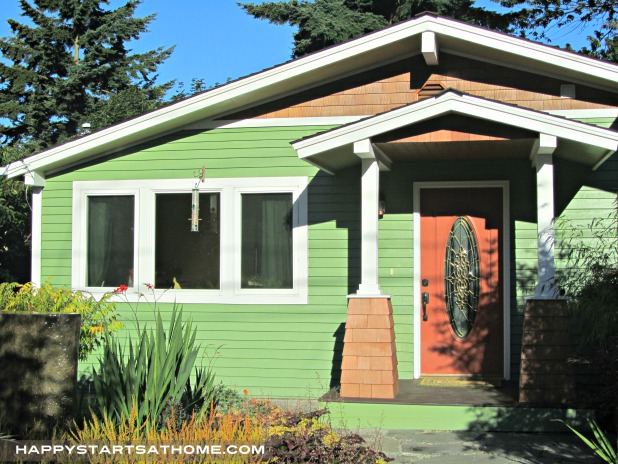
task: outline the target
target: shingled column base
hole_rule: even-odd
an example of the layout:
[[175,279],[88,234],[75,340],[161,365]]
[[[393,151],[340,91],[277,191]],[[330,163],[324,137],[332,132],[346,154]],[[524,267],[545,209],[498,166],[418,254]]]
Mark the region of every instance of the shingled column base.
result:
[[390,297],[355,298],[350,296],[349,300],[343,351],[340,396],[344,398],[393,399],[399,391],[394,325]]
[[566,300],[555,300],[529,299],[526,303],[523,329],[521,367],[519,386],[519,399],[520,403],[567,404],[572,403],[575,398],[575,381],[572,366],[567,359],[572,356],[574,347],[569,333],[570,321]]

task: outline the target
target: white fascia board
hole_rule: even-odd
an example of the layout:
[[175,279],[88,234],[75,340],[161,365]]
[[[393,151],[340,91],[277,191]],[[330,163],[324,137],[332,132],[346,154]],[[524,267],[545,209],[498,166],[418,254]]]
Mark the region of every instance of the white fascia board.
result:
[[566,139],[615,151],[618,147],[618,132],[605,129],[531,110],[471,96],[452,93],[447,93],[435,98],[417,103],[309,138],[292,144],[301,159],[305,158],[387,132],[432,118],[453,113],[485,120],[493,121],[547,135]]
[[517,55],[535,61],[545,66],[549,64],[566,69],[575,71],[605,80],[615,88],[618,81],[618,66],[571,52],[501,33],[440,17],[435,17],[430,19],[432,24],[431,30],[438,34],[494,49],[499,52]]
[[220,129],[245,128],[276,127],[291,127],[314,126],[325,126],[329,125],[333,126],[347,124],[372,116],[373,115],[364,115],[360,116],[336,116],[314,117],[278,118],[257,118],[238,120],[210,120],[198,122],[183,127],[183,130],[197,130]]
[[610,150],[618,150],[618,132],[559,117],[548,115],[535,111],[480,99],[463,95],[462,100],[453,102],[453,112],[464,115],[497,122],[527,130],[544,134]]
[[618,118],[618,108],[601,108],[599,109],[582,109],[560,110],[543,110],[543,112],[572,119],[574,118],[581,119],[610,118]]

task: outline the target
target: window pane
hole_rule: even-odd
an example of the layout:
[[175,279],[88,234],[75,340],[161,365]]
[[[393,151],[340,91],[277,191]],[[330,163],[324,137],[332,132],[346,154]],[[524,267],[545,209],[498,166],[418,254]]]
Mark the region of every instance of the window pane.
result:
[[88,203],[87,286],[94,287],[117,287],[122,284],[133,286],[134,254],[134,196],[129,195],[125,196],[88,196]]
[[218,193],[199,193],[199,232],[191,232],[191,214],[192,198],[191,193],[178,193],[176,194],[156,194],[155,256],[155,284],[156,288],[207,289],[218,289],[220,285],[220,245],[219,222],[220,201]]
[[242,194],[242,262],[241,267],[242,277],[241,288],[259,288],[288,289],[293,288],[292,243],[292,193],[286,193],[267,194]]

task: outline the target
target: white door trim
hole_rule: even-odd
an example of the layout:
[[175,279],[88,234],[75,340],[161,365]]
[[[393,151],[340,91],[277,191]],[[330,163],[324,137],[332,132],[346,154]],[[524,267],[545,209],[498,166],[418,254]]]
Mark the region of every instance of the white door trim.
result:
[[414,312],[414,378],[420,378],[421,372],[421,309],[419,303],[421,299],[421,280],[420,269],[421,265],[420,240],[420,197],[422,189],[449,188],[464,188],[468,187],[475,188],[501,188],[503,192],[503,247],[502,251],[503,261],[503,309],[504,353],[503,370],[505,380],[510,380],[510,362],[511,350],[510,341],[511,337],[510,316],[510,205],[509,181],[466,181],[444,182],[413,182],[413,212],[414,256],[414,292],[413,296]]

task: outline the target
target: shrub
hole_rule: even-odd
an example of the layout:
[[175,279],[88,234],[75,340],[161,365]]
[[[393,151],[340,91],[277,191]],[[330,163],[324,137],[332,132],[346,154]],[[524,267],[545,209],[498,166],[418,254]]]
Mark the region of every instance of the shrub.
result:
[[32,282],[24,284],[12,283],[0,283],[0,310],[8,312],[39,313],[49,314],[56,313],[79,313],[81,317],[80,348],[79,359],[84,361],[92,351],[101,344],[106,332],[113,332],[123,325],[118,321],[114,302],[110,301],[112,293],[105,293],[98,302],[93,296],[79,291],[73,291],[67,288],[55,287],[46,281],[39,289]]
[[132,340],[129,340],[128,352],[119,341],[112,336],[106,336],[103,355],[98,369],[93,372],[96,400],[103,417],[108,417],[119,423],[125,418],[132,417],[132,408],[137,407],[135,418],[138,424],[162,425],[167,419],[166,407],[183,407],[184,413],[190,416],[193,412],[202,413],[209,407],[214,399],[214,375],[210,369],[195,368],[195,386],[191,385],[191,377],[199,350],[195,344],[196,330],[190,322],[184,323],[182,319],[182,311],[174,307],[168,331],[164,327],[160,312],[156,310],[156,320],[154,330],[145,328],[139,333],[138,344],[134,347]]
[[217,412],[224,414],[229,411],[239,409],[246,399],[246,396],[241,395],[238,391],[225,385],[222,382],[215,386],[214,395],[217,405]]
[[618,411],[618,304],[618,241],[616,225],[618,221],[618,215],[615,211],[607,218],[593,220],[587,227],[578,227],[569,222],[559,223],[563,238],[559,243],[564,265],[563,272],[557,282],[569,298],[569,305],[573,318],[573,337],[577,345],[577,357],[574,361],[585,366],[599,379],[597,387],[599,392],[590,393],[591,386],[587,386],[586,399],[592,402],[603,415]]
[[319,420],[330,411],[323,409],[309,413],[287,412],[282,414],[272,422],[269,431],[269,437],[266,443],[266,459],[273,462],[296,463],[327,463],[372,464],[393,461],[381,452],[375,451],[366,446],[364,439],[356,434],[350,434],[340,435],[333,431],[330,425]]

